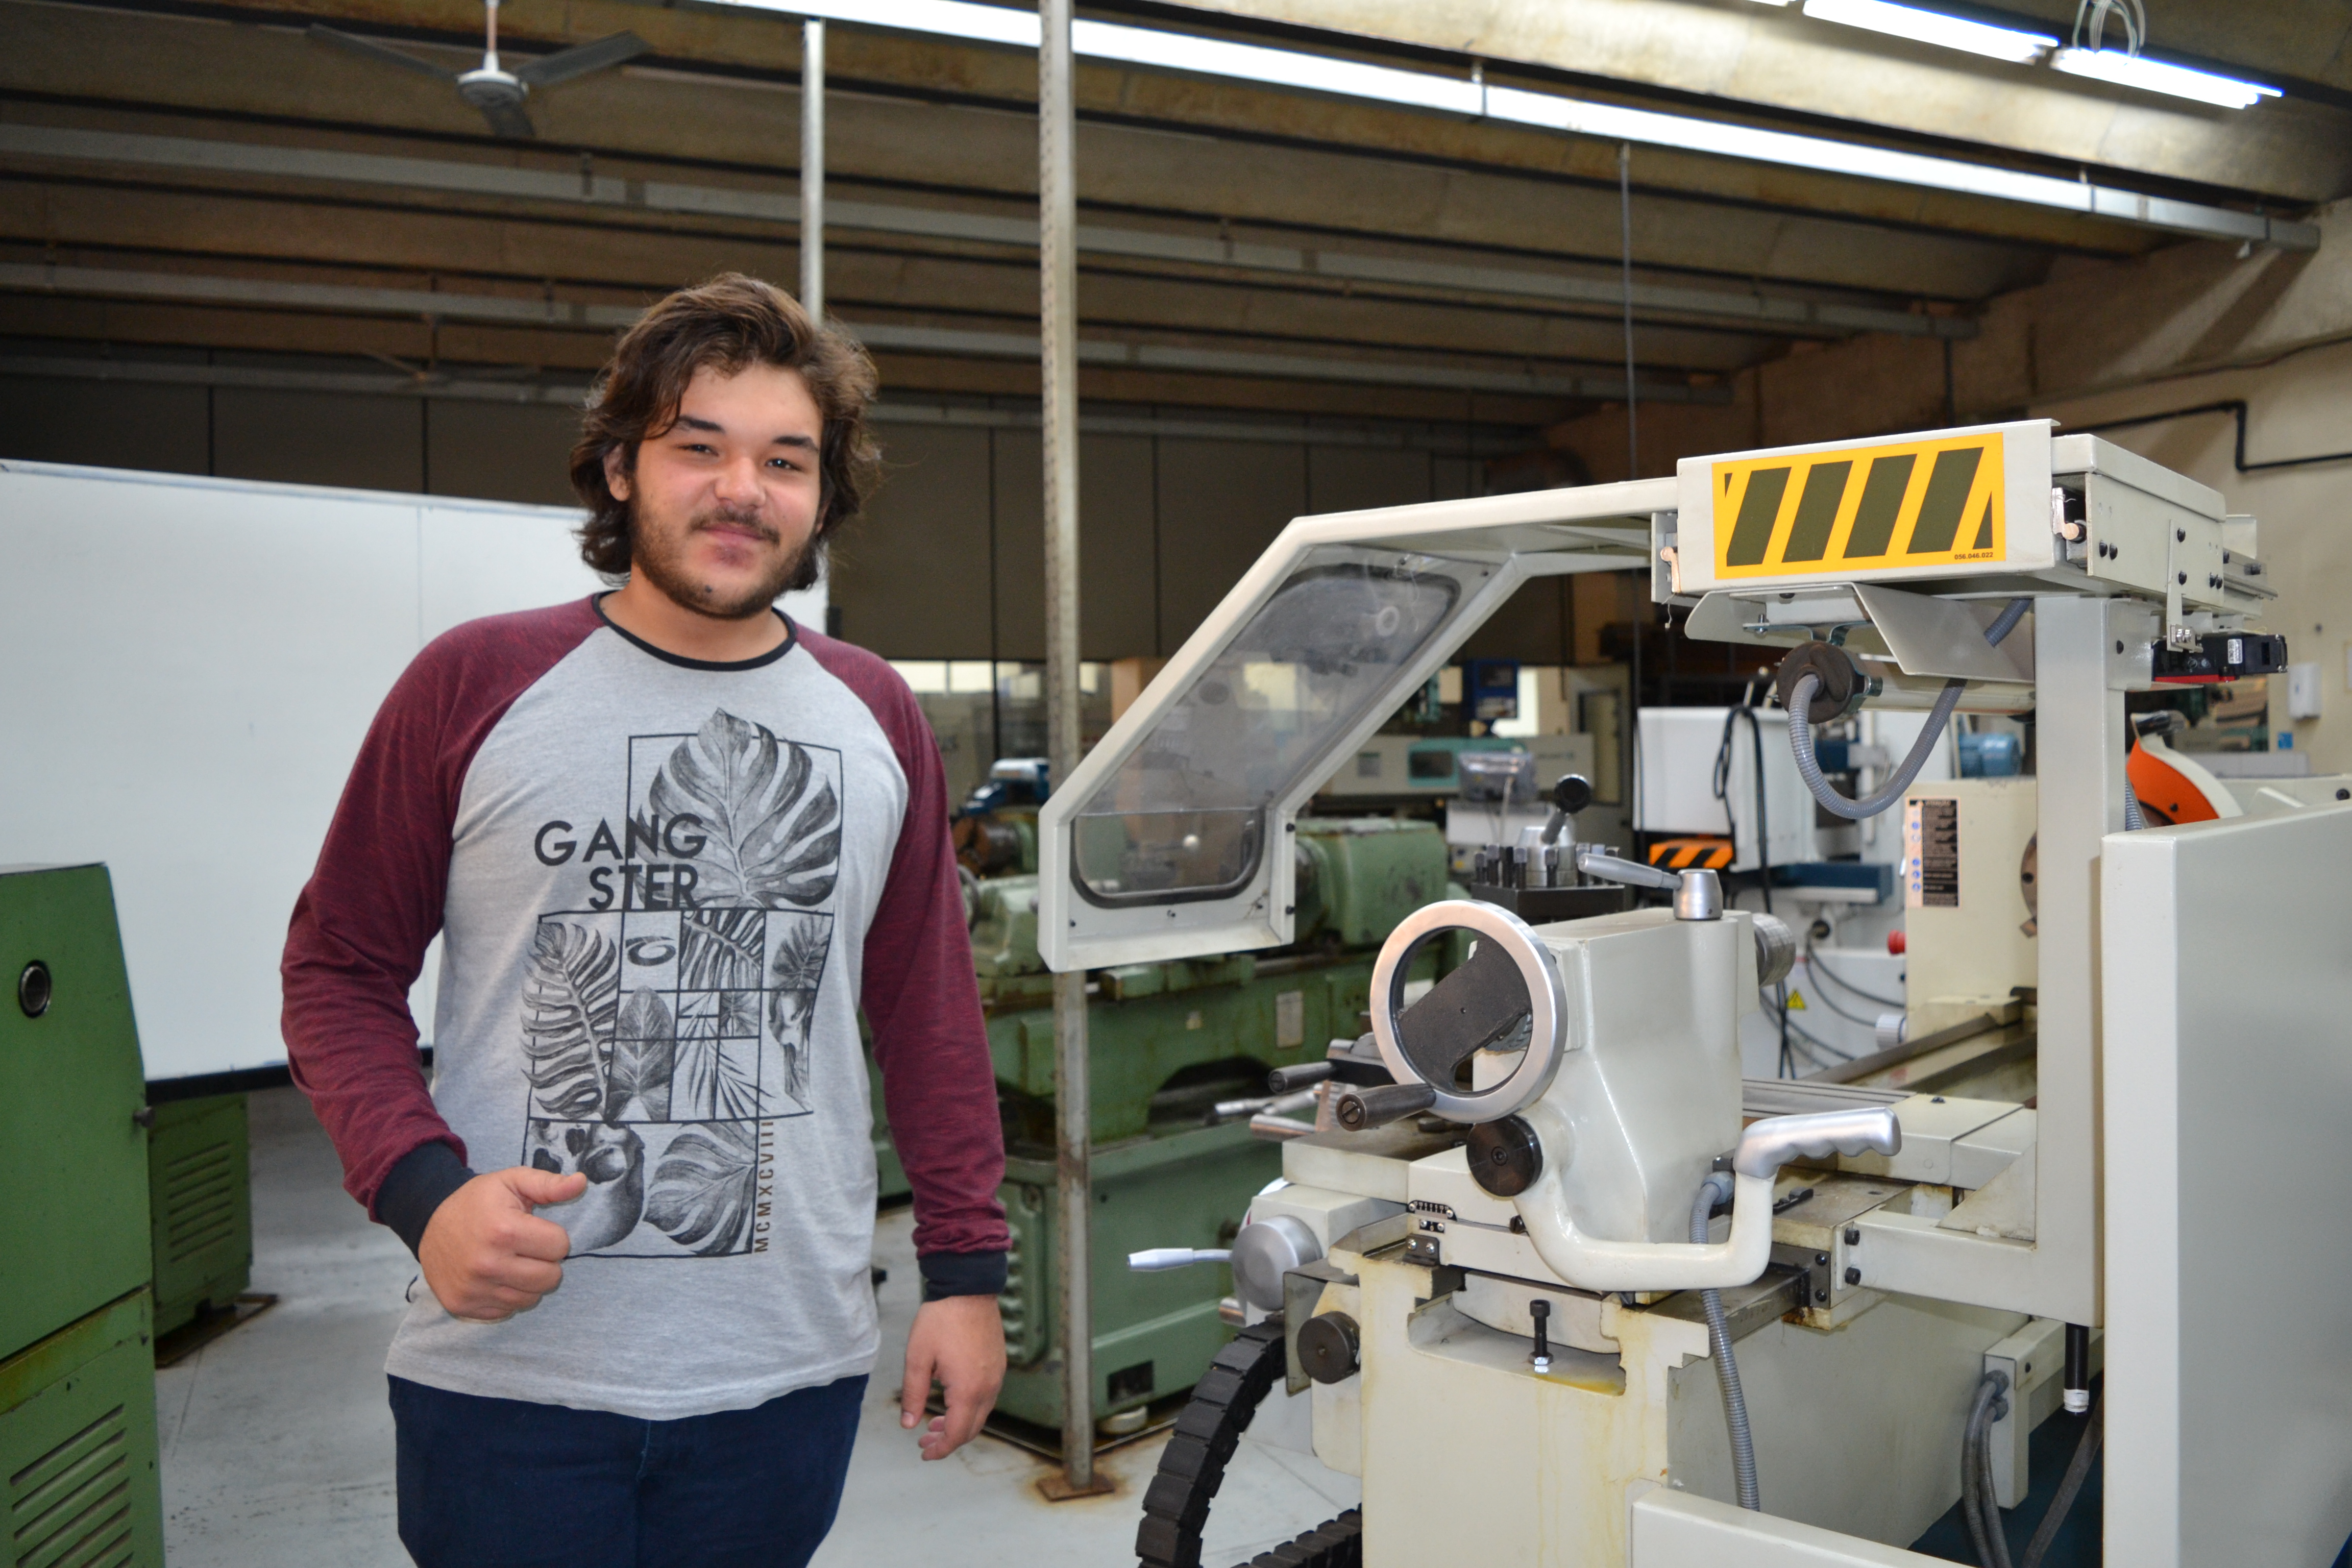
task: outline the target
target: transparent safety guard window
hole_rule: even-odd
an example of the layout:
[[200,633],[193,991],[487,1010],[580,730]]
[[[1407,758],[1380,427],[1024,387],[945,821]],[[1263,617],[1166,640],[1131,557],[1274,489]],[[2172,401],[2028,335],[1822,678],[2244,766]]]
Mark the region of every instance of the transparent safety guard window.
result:
[[1464,602],[1475,565],[1437,557],[1330,545],[1313,552],[1166,712],[1073,819],[1073,879],[1083,898],[1104,907],[1227,898],[1248,885],[1259,868],[1270,805],[1306,782],[1304,776],[1376,704]]

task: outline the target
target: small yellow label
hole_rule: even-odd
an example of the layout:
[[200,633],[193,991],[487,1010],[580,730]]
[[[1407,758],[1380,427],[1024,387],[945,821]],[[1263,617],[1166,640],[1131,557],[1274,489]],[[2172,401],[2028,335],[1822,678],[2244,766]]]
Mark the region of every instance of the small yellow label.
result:
[[1788,1006],[1790,1011],[1806,1011],[1808,1005],[1801,993],[1792,990],[1789,994]]
[[1958,437],[1721,461],[1712,465],[1717,578],[1783,576],[1976,563],[2005,557],[2003,436],[1992,431]]

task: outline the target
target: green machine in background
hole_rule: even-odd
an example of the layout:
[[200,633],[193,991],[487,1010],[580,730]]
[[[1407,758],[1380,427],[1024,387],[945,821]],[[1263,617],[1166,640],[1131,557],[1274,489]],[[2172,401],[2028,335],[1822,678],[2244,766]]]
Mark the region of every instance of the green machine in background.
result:
[[[152,1106],[148,1154],[154,1331],[167,1352],[179,1348],[182,1341],[205,1338],[237,1321],[236,1306],[248,1285],[252,1254],[247,1096],[236,1093],[168,1101]],[[177,1341],[163,1338],[184,1328],[191,1331]]]
[[[1378,947],[1404,915],[1447,894],[1446,849],[1438,829],[1425,822],[1374,818],[1298,822],[1297,940],[1287,948],[1209,959],[1119,966],[1090,974],[1095,1416],[1131,1413],[1195,1384],[1232,1332],[1218,1310],[1232,1284],[1223,1268],[1131,1274],[1127,1253],[1153,1247],[1224,1247],[1254,1195],[1281,1173],[1280,1147],[1251,1133],[1246,1118],[1213,1120],[1217,1103],[1263,1095],[1268,1068],[1323,1058],[1331,1040],[1360,1034]],[[1009,1280],[1002,1300],[1010,1367],[997,1411],[1051,1432],[1059,1430],[1063,1399],[1056,1331],[1053,979],[1036,952],[1034,828],[1016,810],[958,820],[958,850],[977,879],[967,883],[974,956],[1006,1127],[1009,1162],[1002,1197],[1013,1236]],[[877,1152],[886,1196],[906,1185],[887,1143],[876,1095]]]
[[144,1080],[109,877],[103,866],[0,869],[0,969],[14,994],[0,1006],[0,1476],[7,1482],[7,1563],[139,1564],[159,1568],[163,1556],[153,1383],[148,1135],[143,1124]]

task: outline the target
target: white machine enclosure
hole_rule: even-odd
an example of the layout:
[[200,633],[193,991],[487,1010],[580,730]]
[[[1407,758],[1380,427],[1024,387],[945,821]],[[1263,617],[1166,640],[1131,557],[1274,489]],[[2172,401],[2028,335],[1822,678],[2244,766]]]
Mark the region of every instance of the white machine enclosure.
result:
[[[1528,578],[1642,564],[1694,635],[1779,648],[1835,636],[1878,684],[1873,701],[1918,709],[1961,679],[1960,710],[2034,714],[2037,770],[2024,786],[1926,792],[2000,807],[1969,873],[2014,949],[1998,979],[2032,987],[2033,1102],[1913,1096],[1900,1156],[1812,1154],[1777,1181],[1741,1173],[1730,1238],[1685,1241],[1692,1189],[1751,1118],[1831,1090],[1739,1081],[1732,1031],[1754,997],[1754,963],[1737,913],[1702,933],[1657,911],[1537,929],[1569,999],[1558,1073],[1522,1115],[1556,1160],[1512,1199],[1482,1189],[1462,1149],[1377,1134],[1313,1134],[1286,1146],[1285,1171],[1328,1213],[1349,1195],[1410,1207],[1333,1237],[1301,1310],[1346,1310],[1361,1327],[1360,1371],[1313,1393],[1316,1453],[1364,1479],[1364,1562],[1375,1568],[1467,1558],[1500,1564],[1926,1564],[1904,1547],[1958,1495],[1958,1421],[1979,1374],[1997,1366],[2020,1378],[2071,1323],[2092,1328],[2113,1390],[2105,1511],[2110,1563],[2325,1562],[2352,1525],[2352,1414],[2341,1407],[2352,1325],[2306,1229],[2341,1203],[2325,1157],[2352,1090],[2342,1073],[2352,958],[2330,903],[2352,863],[2352,809],[2338,780],[2215,781],[2216,822],[2125,835],[2125,695],[2151,685],[2158,651],[2246,626],[2271,597],[2253,559],[2253,527],[2210,490],[2106,442],[2026,422],[1686,460],[1677,479],[1297,521],[1041,816],[1042,945],[1059,969],[1286,941],[1287,856],[1260,853],[1247,877],[1089,889],[1077,841],[1123,813],[1125,841],[1182,844],[1199,826],[1134,789],[1129,761],[1158,746],[1245,750],[1286,725],[1297,767],[1208,805],[1252,816],[1259,846],[1280,845],[1303,798]],[[1297,578],[1349,550],[1418,552],[1407,576],[1448,576],[1458,590],[1407,648],[1371,647],[1342,689],[1252,624]],[[1729,1247],[1759,1181],[1774,1252],[1818,1268],[1822,1296],[1793,1303],[1780,1274],[1723,1292],[1751,1394],[1766,1513],[1732,1509],[1714,1364],[1691,1288],[1728,1279],[1592,1268],[1614,1246],[1655,1265]],[[2249,1352],[2242,1306],[2200,1261],[2257,1253],[2304,1259],[2281,1278],[2293,1329]],[[2044,1366],[1997,1435],[1999,1500],[2015,1502],[2032,1425],[2051,1406]],[[1259,714],[1209,734],[1168,721],[1237,675]],[[1530,1365],[1529,1304],[1549,1292],[1563,1329],[1547,1369]],[[2036,847],[2035,909],[2017,908],[2019,837]],[[1983,629],[2020,597],[2032,613],[1996,647]],[[1958,975],[1928,1001],[1999,999]],[[1474,1087],[1512,1070],[1482,1053]]]

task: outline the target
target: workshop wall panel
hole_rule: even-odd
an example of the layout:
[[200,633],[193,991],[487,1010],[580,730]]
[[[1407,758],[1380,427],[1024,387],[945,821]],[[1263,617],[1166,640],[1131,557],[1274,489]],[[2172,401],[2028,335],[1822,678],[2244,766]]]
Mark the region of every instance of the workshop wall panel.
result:
[[434,494],[558,506],[578,504],[568,479],[570,450],[581,429],[581,411],[556,404],[511,405],[449,400],[424,405],[425,485]]
[[206,388],[58,378],[0,377],[0,456],[26,460],[198,474],[209,470]]
[[[1082,658],[1107,661],[1149,652],[1156,646],[1157,585],[1153,438],[1145,436],[1087,435],[1080,439],[1080,633]],[[995,656],[998,659],[1043,660],[1045,656],[1043,521],[1042,446],[1036,432],[1014,427],[993,432]]]
[[1172,654],[1254,563],[1286,523],[1307,510],[1307,456],[1303,446],[1241,441],[1163,438],[1158,444],[1160,654]]
[[1423,450],[1341,446],[1315,446],[1308,450],[1308,510],[1318,514],[1425,502],[1433,500],[1431,456]]
[[985,429],[899,425],[883,431],[886,477],[862,518],[837,536],[832,553],[831,603],[839,608],[842,636],[887,658],[966,658],[986,657],[993,639],[991,584],[991,497],[989,474],[991,432]]
[[415,493],[424,488],[424,404],[418,399],[224,387],[214,390],[214,473],[219,477]]

